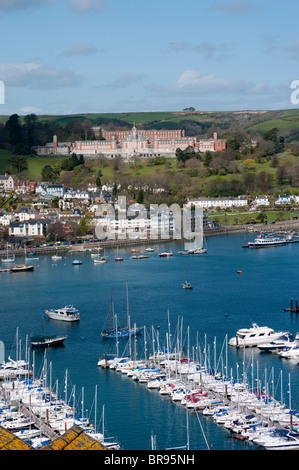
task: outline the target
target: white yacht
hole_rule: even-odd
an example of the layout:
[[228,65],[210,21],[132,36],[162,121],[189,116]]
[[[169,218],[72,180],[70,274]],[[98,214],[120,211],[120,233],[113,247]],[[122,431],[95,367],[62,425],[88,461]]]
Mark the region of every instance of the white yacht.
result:
[[282,357],[290,359],[299,359],[299,346],[297,342],[294,342],[292,345],[286,346],[279,352],[279,355]]
[[261,445],[268,450],[288,450],[299,449],[299,434],[292,432],[289,430],[282,429],[278,429],[272,433],[269,433],[269,435],[261,441]]
[[297,344],[298,346],[298,342],[291,336],[293,335],[288,335],[280,338],[271,342],[258,345],[258,349],[265,352],[274,352],[278,353],[283,349],[287,347],[290,347]]
[[60,320],[70,322],[79,321],[80,317],[79,311],[74,307],[70,305],[57,309],[45,310],[45,312],[48,316],[50,318],[56,320]]
[[251,328],[245,328],[237,330],[236,336],[230,339],[228,344],[231,346],[240,347],[250,347],[257,346],[264,343],[268,343],[274,340],[276,340],[287,334],[287,332],[276,332],[271,328],[265,326],[260,328],[256,323],[253,323]]

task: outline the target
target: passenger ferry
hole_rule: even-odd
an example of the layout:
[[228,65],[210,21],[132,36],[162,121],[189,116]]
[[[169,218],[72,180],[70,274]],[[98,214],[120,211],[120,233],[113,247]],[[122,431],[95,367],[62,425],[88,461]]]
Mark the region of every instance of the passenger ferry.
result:
[[268,237],[258,237],[252,242],[248,242],[248,247],[251,248],[261,248],[277,246],[281,246],[285,245],[288,241],[284,238],[280,238],[275,236],[272,236]]

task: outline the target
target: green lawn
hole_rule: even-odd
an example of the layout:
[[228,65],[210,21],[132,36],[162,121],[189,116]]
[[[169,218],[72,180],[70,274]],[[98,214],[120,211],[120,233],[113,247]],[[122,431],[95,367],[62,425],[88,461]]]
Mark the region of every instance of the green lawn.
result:
[[[210,213],[209,218],[216,221],[222,225],[240,225],[247,224],[255,222],[253,221],[260,222],[255,218],[261,213],[261,209],[260,211],[246,212],[238,212],[214,213]],[[283,210],[265,210],[265,214],[267,215],[267,223],[278,221],[291,220],[295,217],[299,217],[299,209],[290,210],[287,209]]]

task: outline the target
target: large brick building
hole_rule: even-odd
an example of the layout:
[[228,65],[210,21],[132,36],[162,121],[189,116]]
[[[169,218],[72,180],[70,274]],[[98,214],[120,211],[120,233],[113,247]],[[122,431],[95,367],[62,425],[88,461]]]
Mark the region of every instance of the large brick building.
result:
[[195,137],[185,137],[185,130],[139,130],[134,126],[131,131],[109,131],[95,127],[94,132],[98,135],[100,133],[104,140],[94,140],[76,141],[72,143],[58,143],[55,135],[53,139],[53,143],[42,147],[34,147],[34,150],[40,155],[50,154],[65,155],[74,153],[88,157],[94,157],[102,155],[109,157],[115,157],[120,156],[126,159],[136,156],[150,157],[162,155],[174,157],[177,149],[183,150],[191,146],[196,152],[217,151],[223,151],[226,147],[226,139],[218,139],[216,132],[212,138],[205,140],[199,140]]

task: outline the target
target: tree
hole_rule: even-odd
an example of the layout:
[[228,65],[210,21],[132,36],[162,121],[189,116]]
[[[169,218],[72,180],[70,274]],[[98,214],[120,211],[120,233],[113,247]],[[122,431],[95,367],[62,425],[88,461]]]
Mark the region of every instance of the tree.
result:
[[5,128],[8,133],[8,140],[10,144],[15,145],[21,142],[21,127],[19,121],[19,116],[16,114],[12,114],[8,120],[5,125]]
[[28,169],[28,163],[27,158],[21,155],[15,155],[9,158],[9,162],[18,173]]
[[144,192],[141,188],[138,193],[137,199],[137,203],[142,204],[143,204],[144,200]]
[[52,166],[48,164],[44,166],[41,171],[42,180],[45,181],[52,182],[50,183],[55,183],[59,180],[60,172],[59,168],[55,167],[52,167]]
[[264,223],[267,219],[267,214],[265,212],[261,212],[257,215],[256,220],[262,223]]
[[287,176],[287,170],[285,165],[279,165],[276,171],[276,177],[279,183],[282,185]]

